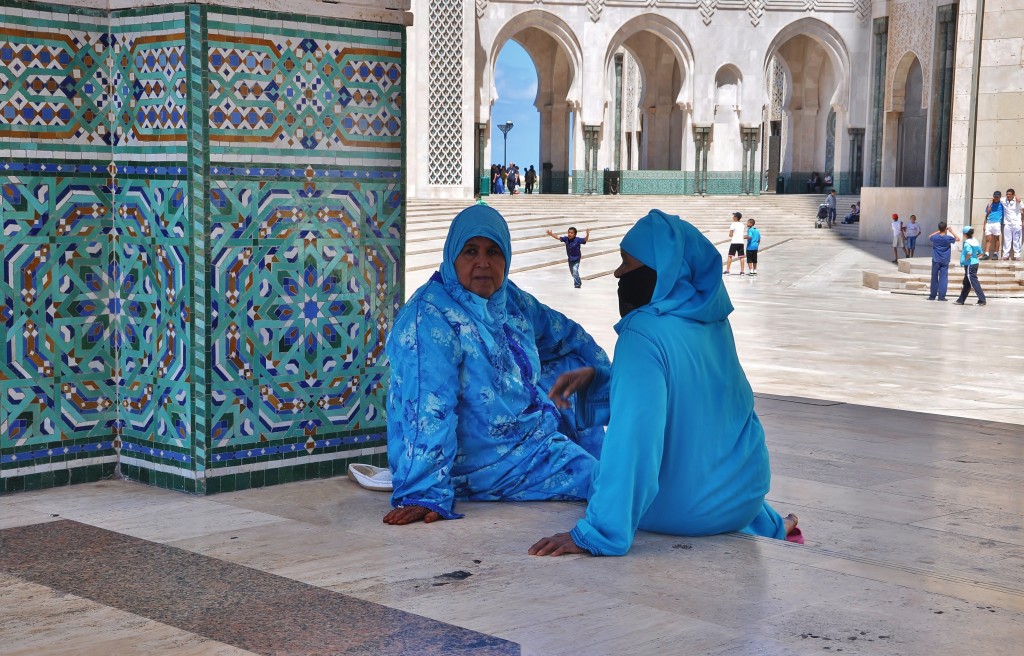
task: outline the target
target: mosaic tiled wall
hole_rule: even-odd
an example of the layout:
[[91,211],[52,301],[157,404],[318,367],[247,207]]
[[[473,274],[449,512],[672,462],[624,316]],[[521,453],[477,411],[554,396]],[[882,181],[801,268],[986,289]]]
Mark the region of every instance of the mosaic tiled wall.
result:
[[[694,171],[628,170],[619,172],[621,176],[620,195],[669,195],[694,194],[696,187]],[[708,171],[708,193],[712,195],[738,195],[742,193],[742,171]],[[586,193],[583,187],[584,171],[574,171],[573,182],[573,193]]]
[[149,483],[203,493],[341,473],[350,458],[382,460],[387,368],[381,345],[402,296],[400,258],[405,205],[402,179],[404,35],[400,27],[190,5],[102,14],[25,2],[0,11],[0,148],[4,157],[0,335],[6,348],[0,367],[0,492],[120,473]]

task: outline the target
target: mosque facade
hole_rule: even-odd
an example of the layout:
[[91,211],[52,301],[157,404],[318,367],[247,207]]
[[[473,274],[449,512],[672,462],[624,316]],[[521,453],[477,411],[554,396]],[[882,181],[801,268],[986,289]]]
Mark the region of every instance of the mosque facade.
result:
[[767,192],[804,192],[811,175],[830,176],[838,193],[866,193],[869,205],[926,198],[933,210],[958,221],[976,215],[994,189],[1011,182],[1022,166],[1017,137],[997,138],[1019,133],[1023,85],[1019,7],[1013,0],[969,0],[960,4],[930,0],[413,0],[410,57],[409,160],[426,164],[409,171],[409,194],[414,197],[467,197],[480,188],[481,172],[502,157],[491,138],[493,126],[504,119],[490,112],[498,95],[494,77],[498,53],[512,39],[531,56],[539,80],[534,103],[540,115],[539,173],[542,193],[602,193],[607,170],[620,193],[751,194]]

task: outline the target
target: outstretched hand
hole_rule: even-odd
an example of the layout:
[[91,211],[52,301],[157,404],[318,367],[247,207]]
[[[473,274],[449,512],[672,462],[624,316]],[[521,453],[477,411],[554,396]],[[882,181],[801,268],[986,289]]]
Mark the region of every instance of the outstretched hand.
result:
[[431,523],[444,518],[437,512],[425,507],[414,505],[408,506],[402,506],[392,509],[383,519],[384,523],[392,525],[403,525],[422,520],[425,523]]
[[543,556],[558,556],[568,554],[581,554],[589,552],[577,546],[569,533],[559,533],[550,537],[544,538],[535,543],[528,551],[528,555]]
[[559,409],[570,408],[569,397],[578,390],[588,387],[595,377],[596,372],[593,367],[584,367],[562,373],[555,382],[548,395]]

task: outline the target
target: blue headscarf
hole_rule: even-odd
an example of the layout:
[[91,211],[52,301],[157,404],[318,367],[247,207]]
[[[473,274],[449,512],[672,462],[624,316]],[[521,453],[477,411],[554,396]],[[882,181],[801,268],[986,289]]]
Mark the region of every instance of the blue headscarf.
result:
[[733,306],[723,283],[721,255],[712,243],[692,225],[676,216],[667,214],[659,210],[651,210],[649,214],[641,218],[624,236],[620,245],[621,249],[657,272],[657,283],[650,303],[635,311],[677,316],[707,323],[723,320],[732,312]]
[[[491,329],[497,328],[504,319],[504,314],[508,276],[511,262],[511,238],[507,223],[499,212],[487,205],[473,205],[463,210],[453,219],[446,239],[440,271],[442,281],[451,296],[478,319]],[[459,281],[453,264],[467,242],[474,237],[485,237],[495,242],[505,256],[504,280],[501,286],[489,299],[485,299],[464,288]]]

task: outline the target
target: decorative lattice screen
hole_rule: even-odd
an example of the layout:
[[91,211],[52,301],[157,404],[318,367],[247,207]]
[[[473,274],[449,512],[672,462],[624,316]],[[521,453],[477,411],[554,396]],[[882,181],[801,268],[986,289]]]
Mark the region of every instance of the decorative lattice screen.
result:
[[463,3],[459,0],[429,0],[429,48],[428,179],[430,184],[445,185],[462,185],[463,145],[462,141],[463,69]]

